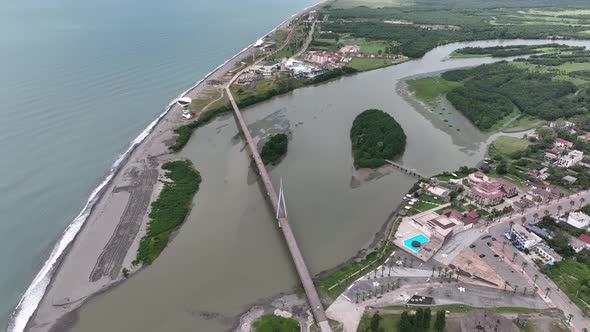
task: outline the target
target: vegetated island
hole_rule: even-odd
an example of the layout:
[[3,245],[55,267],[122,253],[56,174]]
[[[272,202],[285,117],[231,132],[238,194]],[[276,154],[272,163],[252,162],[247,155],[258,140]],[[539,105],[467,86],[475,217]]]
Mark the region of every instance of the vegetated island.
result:
[[496,46],[490,47],[467,47],[456,50],[451,55],[452,58],[489,57],[509,57],[523,55],[555,52],[580,51],[585,49],[584,47],[572,46],[554,43],[549,44],[535,45]]
[[400,155],[404,152],[406,144],[406,136],[403,129],[393,117],[384,111],[376,109],[369,109],[358,115],[353,122],[350,134],[355,168],[376,168],[384,165],[387,159],[392,159]]
[[590,51],[573,51],[575,52],[534,55],[527,59],[518,59],[512,62],[504,61],[492,64],[486,64],[471,68],[447,71],[436,77],[424,78],[407,82],[417,97],[431,104],[437,98],[446,97],[452,105],[482,131],[495,131],[517,118],[509,127],[527,126],[566,117],[578,116],[590,119],[587,111],[590,107],[590,91],[587,87],[590,83]]
[[165,176],[171,182],[164,182],[164,186],[157,200],[152,203],[149,215],[150,219],[147,226],[147,232],[140,242],[136,258],[133,264],[149,265],[155,260],[167,245],[170,235],[175,229],[183,223],[190,210],[191,203],[194,195],[198,191],[201,180],[200,173],[192,167],[192,163],[188,160],[166,162],[161,168],[167,170]]
[[274,165],[278,164],[283,157],[287,153],[288,145],[288,134],[279,133],[272,136],[264,145],[262,149],[260,154],[264,164],[270,164]]

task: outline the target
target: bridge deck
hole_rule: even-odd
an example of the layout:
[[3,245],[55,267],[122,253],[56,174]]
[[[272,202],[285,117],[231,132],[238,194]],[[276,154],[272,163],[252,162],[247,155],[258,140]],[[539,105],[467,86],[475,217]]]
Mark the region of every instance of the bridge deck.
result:
[[[313,282],[287,218],[280,216],[279,222],[284,237],[296,269],[304,289],[313,314],[322,332],[332,332],[328,323],[326,315]],[[278,208],[278,197],[255,144],[248,128],[229,88],[234,81],[233,78],[225,88],[229,99],[233,108],[235,117],[245,138],[257,167],[269,199],[273,207],[275,214]],[[239,77],[239,74],[234,77]]]

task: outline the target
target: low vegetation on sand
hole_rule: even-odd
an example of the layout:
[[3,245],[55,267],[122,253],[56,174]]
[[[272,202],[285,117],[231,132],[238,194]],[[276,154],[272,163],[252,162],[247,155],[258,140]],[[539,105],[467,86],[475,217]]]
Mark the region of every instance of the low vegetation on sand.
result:
[[269,164],[276,165],[287,152],[288,146],[288,135],[280,133],[272,136],[264,145],[261,152],[261,157],[264,163],[265,164]]
[[296,320],[277,316],[270,314],[261,317],[256,321],[254,323],[254,332],[300,332],[300,325]]
[[494,57],[509,57],[522,55],[554,52],[561,51],[577,51],[584,50],[584,47],[577,47],[552,43],[553,44],[533,45],[496,46],[492,47],[467,47],[457,50],[451,54],[451,57],[459,58],[462,57],[485,57],[489,56]]
[[404,152],[406,143],[406,136],[403,129],[395,119],[390,115],[380,110],[375,109],[371,109],[363,112],[357,116],[353,122],[350,135],[352,143],[352,147],[355,167],[360,168],[375,168],[384,165],[386,159],[392,159],[398,156]]
[[167,171],[165,176],[169,181],[164,182],[164,186],[157,200],[152,203],[151,210],[147,227],[147,231],[140,243],[136,258],[133,263],[135,265],[139,264],[148,265],[152,263],[159,255],[167,245],[170,235],[175,229],[183,223],[189,211],[193,197],[198,190],[201,180],[199,172],[194,169],[191,162],[187,160],[180,160],[166,163],[161,167]]

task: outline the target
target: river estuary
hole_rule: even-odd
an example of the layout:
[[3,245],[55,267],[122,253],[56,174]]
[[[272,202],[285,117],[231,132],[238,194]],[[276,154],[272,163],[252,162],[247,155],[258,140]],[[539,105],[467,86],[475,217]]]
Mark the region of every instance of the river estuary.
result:
[[[420,59],[299,90],[252,107],[244,115],[253,128],[253,135],[260,137],[273,131],[288,128],[292,135],[287,156],[271,173],[276,186],[283,177],[288,210],[292,226],[312,274],[316,274],[348,259],[369,243],[415,180],[396,171],[361,185],[354,185],[349,129],[355,116],[367,108],[378,108],[392,114],[405,130],[408,140],[406,151],[399,162],[426,175],[431,175],[465,165],[474,165],[483,158],[491,136],[480,132],[455,110],[447,107],[449,114],[436,114],[422,108],[418,112],[404,88],[403,79],[449,69],[498,61],[490,58],[448,59],[453,50],[466,46],[485,46],[517,44],[544,44],[552,41],[536,41],[493,41],[452,44],[436,48]],[[82,309],[74,331],[225,331],[235,323],[235,317],[256,302],[293,289],[298,283],[287,251],[258,184],[252,180],[248,167],[249,159],[242,141],[234,139],[238,131],[233,118],[224,117],[198,130],[181,154],[193,161],[203,178],[192,212],[176,237],[154,264],[118,287],[92,300]],[[589,41],[574,41],[566,44],[589,46]]]

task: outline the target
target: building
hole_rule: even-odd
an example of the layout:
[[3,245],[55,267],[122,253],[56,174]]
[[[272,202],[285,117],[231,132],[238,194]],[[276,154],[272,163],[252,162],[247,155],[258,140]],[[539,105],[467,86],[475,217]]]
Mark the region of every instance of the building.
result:
[[[460,212],[453,209],[446,209],[440,214],[448,218],[459,220],[463,223],[463,230],[469,229],[479,222],[481,216],[477,212],[473,211],[464,214]],[[462,230],[458,230],[454,233],[456,233]]]
[[588,141],[590,141],[590,133],[585,133],[587,134],[580,135],[576,138],[579,140]]
[[554,237],[554,233],[551,231],[544,228],[540,228],[540,227],[534,225],[534,223],[526,223],[528,224],[524,227],[528,230],[546,239],[551,239]]
[[557,160],[555,164],[560,167],[568,168],[573,166],[582,161],[584,155],[583,152],[577,150],[573,150],[568,153],[568,154],[563,156]]
[[548,170],[547,168],[543,168],[539,170],[534,169],[527,172],[527,175],[537,180],[546,180],[549,175]]
[[513,224],[511,230],[510,235],[514,242],[515,246],[524,249],[529,249],[538,244],[542,242],[542,239],[537,235],[526,230],[522,225],[518,224]]
[[569,183],[570,184],[572,184],[576,182],[577,180],[577,178],[569,175],[562,177],[562,180]]
[[545,243],[542,243],[537,245],[533,248],[533,252],[546,264],[552,265],[556,262],[562,261],[563,257],[561,256]]
[[507,180],[500,178],[491,178],[480,172],[476,172],[468,175],[468,181],[471,185],[468,191],[468,196],[479,204],[482,205],[495,205],[501,202],[504,197],[510,197],[517,194],[516,186]]
[[590,224],[590,216],[587,215],[581,212],[571,212],[568,217],[567,221],[567,225],[568,224],[578,229],[587,229]]
[[437,186],[429,186],[427,189],[428,192],[433,195],[441,198],[447,200],[451,191],[451,190]]
[[338,63],[342,58],[342,54],[333,52],[323,51],[310,51],[305,59],[305,60],[316,64],[323,65],[330,63],[333,64]]
[[585,234],[581,234],[578,238],[579,240],[585,244],[585,249],[590,249],[590,236],[589,236]]
[[573,145],[573,143],[569,141],[560,138],[556,138],[554,144],[555,147],[560,149],[571,148]]
[[548,159],[556,159],[560,157],[560,152],[554,149],[545,149],[544,152],[544,157]]
[[569,242],[569,244],[577,254],[579,252],[582,250],[587,249],[587,243],[575,237],[571,236],[569,236],[568,244]]

